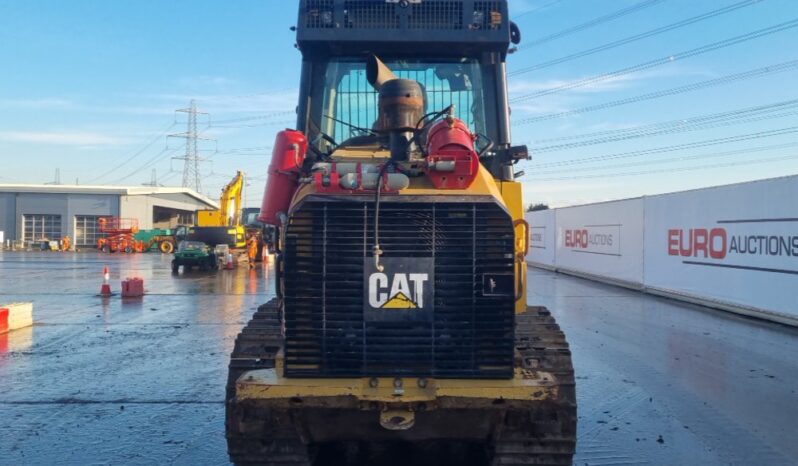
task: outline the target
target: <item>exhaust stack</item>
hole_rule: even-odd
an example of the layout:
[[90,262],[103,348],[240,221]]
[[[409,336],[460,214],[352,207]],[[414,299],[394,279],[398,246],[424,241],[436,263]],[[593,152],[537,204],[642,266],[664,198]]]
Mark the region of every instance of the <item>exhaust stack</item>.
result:
[[409,142],[418,123],[423,117],[425,112],[425,105],[424,92],[421,86],[417,81],[399,78],[376,56],[371,55],[367,61],[366,73],[368,81],[378,92],[379,116],[376,131],[389,134],[390,139],[391,159],[399,161],[407,161],[409,152]]
[[381,60],[374,55],[370,55],[366,64],[366,73],[368,82],[378,91],[379,91],[383,84],[388,81],[398,79],[398,78]]

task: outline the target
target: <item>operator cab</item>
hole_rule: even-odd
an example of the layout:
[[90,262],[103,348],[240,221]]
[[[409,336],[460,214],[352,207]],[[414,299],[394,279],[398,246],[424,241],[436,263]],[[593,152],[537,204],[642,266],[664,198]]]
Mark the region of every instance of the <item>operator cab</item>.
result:
[[[505,65],[508,47],[520,39],[517,27],[509,21],[506,2],[494,1],[396,0],[301,0],[297,41],[303,56],[303,69],[297,127],[307,135],[311,152],[327,154],[346,147],[347,152],[386,157],[391,145],[386,134],[379,132],[379,92],[369,80],[370,59],[376,57],[401,80],[410,80],[419,83],[423,99],[423,113],[428,118],[436,113],[447,112],[465,123],[470,131],[479,137],[476,145],[483,163],[497,179],[512,180],[512,164],[526,157],[526,148],[511,148]],[[419,141],[412,141],[411,151],[418,157]]]
[[[368,56],[334,58],[318,66],[317,76],[312,79],[311,104],[307,126],[311,141],[316,141],[326,147],[333,143],[322,135],[330,136],[338,145],[353,146],[382,147],[387,142],[378,135],[378,92],[367,80],[367,66]],[[423,59],[389,59],[385,64],[399,78],[418,82],[423,92],[424,114],[443,111],[452,105],[453,115],[466,123],[471,131],[492,140],[498,136],[495,114],[495,93],[491,91],[493,87],[493,76],[475,58],[457,58]],[[486,108],[486,102],[492,102],[490,108]]]

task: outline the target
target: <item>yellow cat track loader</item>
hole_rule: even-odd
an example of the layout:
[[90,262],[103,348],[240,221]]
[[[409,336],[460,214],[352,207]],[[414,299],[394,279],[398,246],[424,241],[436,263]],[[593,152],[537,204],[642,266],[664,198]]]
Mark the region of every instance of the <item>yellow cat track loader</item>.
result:
[[546,308],[527,306],[526,257],[529,235],[515,163],[528,157],[526,147],[511,144],[505,61],[510,46],[520,41],[520,30],[508,19],[507,0],[300,0],[297,32],[302,68],[296,128],[277,133],[259,220],[269,226],[276,252],[277,297],[260,307],[238,337],[230,361],[226,400],[226,433],[231,461],[240,465],[399,464],[571,465],[576,441],[576,397],[571,355],[565,337]]

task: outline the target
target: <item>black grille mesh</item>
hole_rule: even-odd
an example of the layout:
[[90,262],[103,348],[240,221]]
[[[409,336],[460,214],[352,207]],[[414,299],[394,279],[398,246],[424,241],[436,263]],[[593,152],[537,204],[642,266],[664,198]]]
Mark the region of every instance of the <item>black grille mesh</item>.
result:
[[395,5],[384,2],[380,3],[369,0],[352,0],[344,2],[345,27],[359,29],[397,29],[400,25],[400,21],[399,17],[396,13]]
[[404,375],[483,378],[512,376],[513,350],[514,302],[513,296],[483,296],[483,274],[513,274],[514,233],[509,215],[496,202],[411,202],[403,195],[400,203],[383,200],[380,211],[380,241],[385,257],[434,257],[434,316],[431,322],[365,322],[363,316],[363,262],[373,247],[373,203],[370,198],[314,196],[304,202],[292,216],[286,232],[284,252],[285,346],[285,372],[287,376],[383,376]]
[[473,26],[482,29],[500,29],[502,22],[502,15],[504,14],[501,7],[503,2],[495,1],[478,1],[474,3],[475,19]]
[[408,19],[408,28],[413,29],[448,30],[457,30],[462,29],[463,6],[461,1],[441,1],[433,3],[423,3],[411,5],[411,13]]
[[306,28],[331,28],[334,26],[333,17],[333,0],[307,0],[306,6],[304,14],[306,19]]

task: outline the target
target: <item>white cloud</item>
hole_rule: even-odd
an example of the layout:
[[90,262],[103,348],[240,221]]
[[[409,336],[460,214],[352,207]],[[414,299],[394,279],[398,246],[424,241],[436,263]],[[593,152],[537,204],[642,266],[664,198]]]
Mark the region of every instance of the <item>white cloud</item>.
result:
[[18,99],[0,99],[0,108],[11,109],[64,109],[73,107],[75,104],[72,100],[61,98],[36,98]]
[[[553,89],[569,85],[591,77],[583,77],[570,80],[560,79],[536,80],[510,79],[508,88],[511,98],[520,95]],[[650,78],[644,72],[635,74],[618,76],[605,79],[582,86],[568,89],[568,91],[587,93],[613,91],[630,87],[635,82]]]
[[[640,71],[602,79],[583,86],[567,89],[567,92],[586,93],[592,93],[621,90],[631,87],[642,81],[654,80],[666,78],[671,79],[677,77],[716,77],[717,75],[706,70],[689,68],[674,64],[665,67]],[[525,79],[517,76],[508,78],[508,90],[511,98],[521,95],[544,91],[599,77],[601,73],[572,78],[552,78],[543,80]]]
[[45,144],[86,146],[111,145],[120,145],[125,143],[120,139],[106,134],[86,132],[58,131],[0,131],[0,141]]
[[509,3],[509,7],[511,11],[511,15],[515,15],[537,8],[536,3],[532,0],[515,0]]
[[294,109],[298,99],[298,89],[283,89],[285,90],[240,95],[226,94],[160,94],[144,97],[155,100],[170,102],[174,108],[185,107],[191,99],[195,99],[200,110],[216,114],[229,113],[267,113]]
[[573,107],[573,103],[568,102],[572,99],[548,99],[545,101],[537,101],[533,100],[522,102],[511,103],[512,118],[517,119],[533,115],[548,114],[570,111]]
[[574,205],[606,201],[607,197],[597,197],[596,193],[605,193],[609,187],[615,186],[611,183],[601,182],[571,182],[567,181],[551,182],[543,182],[524,179],[528,177],[534,176],[534,172],[526,169],[527,175],[519,179],[522,185],[524,200],[525,204],[536,203],[544,203],[553,208]]
[[11,110],[49,110],[56,112],[135,115],[139,116],[158,115],[172,117],[175,110],[187,107],[192,99],[197,101],[198,108],[202,111],[209,112],[217,119],[221,115],[228,114],[257,113],[261,114],[293,110],[297,104],[298,88],[278,89],[255,93],[235,92],[230,89],[222,89],[227,84],[234,85],[236,80],[220,77],[201,77],[194,80],[195,86],[183,86],[188,88],[195,87],[199,90],[195,93],[190,91],[174,93],[142,94],[119,93],[102,100],[87,95],[80,99],[52,97],[0,98],[0,109]]
[[181,87],[190,88],[205,88],[210,87],[225,88],[231,86],[238,85],[239,81],[232,78],[221,76],[206,76],[185,77],[176,79],[176,84]]

